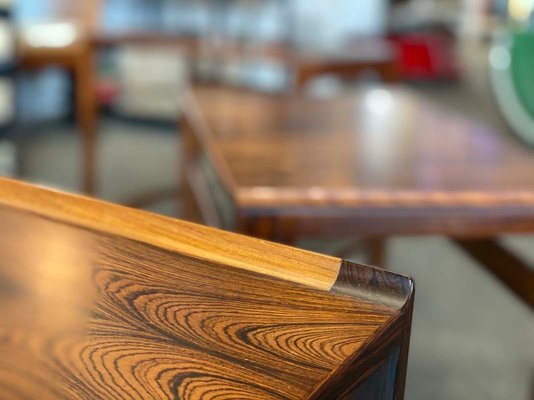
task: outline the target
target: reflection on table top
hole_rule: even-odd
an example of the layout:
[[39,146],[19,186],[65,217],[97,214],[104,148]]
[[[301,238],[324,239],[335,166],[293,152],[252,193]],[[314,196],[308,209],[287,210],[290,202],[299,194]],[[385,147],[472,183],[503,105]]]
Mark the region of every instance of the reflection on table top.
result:
[[242,204],[255,205],[268,204],[341,204],[362,205],[366,204],[435,205],[445,204],[453,206],[478,205],[534,205],[534,159],[532,151],[512,139],[499,135],[483,124],[439,107],[427,99],[401,87],[391,88],[377,86],[356,92],[328,98],[313,98],[303,95],[274,96],[235,89],[208,87],[195,88],[190,92],[186,115],[188,122],[210,148],[212,157],[227,184]]

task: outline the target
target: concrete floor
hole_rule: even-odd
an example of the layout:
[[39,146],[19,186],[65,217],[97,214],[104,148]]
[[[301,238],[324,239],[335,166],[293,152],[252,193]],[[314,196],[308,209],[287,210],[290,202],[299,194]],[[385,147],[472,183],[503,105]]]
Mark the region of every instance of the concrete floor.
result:
[[[387,265],[390,269],[414,277],[417,286],[406,399],[422,400],[469,399],[492,400],[511,399],[530,400],[534,369],[534,322],[531,311],[490,275],[474,263],[442,237],[419,238],[394,238],[390,243]],[[169,187],[177,183],[179,137],[170,129],[159,129],[120,122],[106,121],[101,132],[99,171],[99,196],[118,203],[145,191]],[[77,190],[79,179],[79,143],[73,129],[63,125],[33,131],[21,140],[21,174],[24,179],[50,184],[70,190]],[[534,237],[525,236],[505,239],[530,259],[534,261]],[[176,200],[171,199],[152,206],[151,210],[174,216],[180,216]],[[306,241],[303,245],[320,252],[329,252],[328,240]]]

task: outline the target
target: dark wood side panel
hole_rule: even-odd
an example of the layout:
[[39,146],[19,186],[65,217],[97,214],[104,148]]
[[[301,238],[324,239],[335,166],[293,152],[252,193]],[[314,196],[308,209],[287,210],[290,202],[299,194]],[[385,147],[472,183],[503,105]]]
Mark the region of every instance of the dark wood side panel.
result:
[[[29,212],[0,206],[0,313],[2,328],[0,344],[0,398],[77,399],[107,399],[124,398],[197,400],[202,399],[305,400],[320,384],[329,380],[333,373],[365,345],[362,362],[356,360],[363,380],[368,376],[366,363],[374,361],[374,341],[369,340],[397,315],[397,309],[325,290],[318,290],[255,272],[189,256],[123,237],[46,219]],[[321,399],[333,399],[333,386]],[[335,379],[350,376],[334,374]],[[379,347],[377,357],[384,358]],[[353,381],[340,379],[340,384]]]
[[392,206],[388,207],[345,207],[341,205],[337,207],[262,207],[252,207],[243,209],[247,215],[272,214],[276,214],[290,222],[301,235],[312,235],[366,236],[417,235],[437,234],[465,238],[476,238],[492,236],[508,233],[530,233],[534,224],[534,208],[513,207],[497,209],[493,207],[489,207],[475,211],[471,208],[460,209],[442,208],[429,208],[419,207],[413,208]]
[[399,349],[396,349],[376,370],[371,376],[349,395],[348,400],[394,400],[395,396],[395,376],[398,369],[399,353]]
[[[396,314],[379,331],[336,371],[316,390],[312,399],[363,399],[376,397],[365,397],[370,392],[388,394],[383,391],[382,383],[383,376],[378,377],[380,369],[396,352],[399,356],[395,358],[395,365],[387,368],[395,370],[392,375],[394,399],[400,400],[404,399],[404,391],[413,303],[414,285],[411,279],[396,275],[392,275],[386,271],[368,266],[356,264],[347,261],[343,261],[338,278],[331,291],[348,295],[354,298],[367,299],[372,301],[397,310]],[[362,385],[366,386],[359,394],[358,390]],[[376,387],[372,388],[373,381]]]
[[[402,338],[404,315],[400,315],[379,332],[375,334],[371,340],[362,346],[359,352],[349,359],[337,370],[320,386],[316,390],[314,394],[310,399],[314,400],[337,399],[347,399],[378,370],[383,363],[391,354],[399,349],[402,343]],[[397,391],[399,382],[396,372],[394,379],[395,391]],[[403,399],[403,393],[396,393],[395,400]],[[398,363],[396,369],[398,372]]]

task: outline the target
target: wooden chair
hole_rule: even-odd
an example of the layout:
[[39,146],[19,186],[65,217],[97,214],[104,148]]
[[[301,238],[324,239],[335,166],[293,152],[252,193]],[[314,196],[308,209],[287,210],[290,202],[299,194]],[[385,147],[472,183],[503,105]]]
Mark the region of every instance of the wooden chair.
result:
[[31,26],[23,30],[18,42],[20,66],[24,69],[37,69],[52,66],[64,68],[71,72],[74,81],[75,101],[74,105],[77,123],[82,139],[82,161],[83,179],[82,188],[87,193],[93,193],[95,186],[95,157],[97,118],[97,108],[95,92],[95,78],[94,53],[90,38],[96,28],[102,0],[90,0],[75,2],[64,0],[48,0],[50,13],[48,21]]

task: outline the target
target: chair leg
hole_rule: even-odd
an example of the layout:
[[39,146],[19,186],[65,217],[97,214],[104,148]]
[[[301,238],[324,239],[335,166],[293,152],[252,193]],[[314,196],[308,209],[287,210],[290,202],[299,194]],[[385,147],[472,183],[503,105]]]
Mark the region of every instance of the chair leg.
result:
[[384,237],[370,237],[365,240],[369,264],[377,267],[384,268],[387,254],[386,255],[387,239]]
[[88,194],[94,194],[96,187],[96,154],[97,140],[96,136],[98,115],[95,82],[95,65],[94,54],[89,44],[87,48],[74,67],[75,94],[76,108],[76,117],[78,128],[80,132],[82,140],[82,190]]
[[347,245],[337,251],[335,255],[341,258],[346,258],[356,253],[364,253],[366,261],[370,265],[383,268],[385,264],[387,239],[384,237],[362,237],[352,241]]

